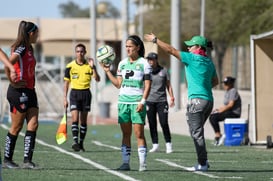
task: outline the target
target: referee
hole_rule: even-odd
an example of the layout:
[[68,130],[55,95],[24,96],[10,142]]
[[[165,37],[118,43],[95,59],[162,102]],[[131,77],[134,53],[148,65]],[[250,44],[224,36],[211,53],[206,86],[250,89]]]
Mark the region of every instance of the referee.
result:
[[87,60],[85,57],[86,53],[86,48],[84,44],[79,44],[75,46],[76,59],[67,64],[65,71],[64,82],[64,107],[67,108],[68,106],[68,102],[67,98],[69,86],[71,83],[71,89],[69,98],[71,115],[72,115],[72,123],[71,127],[73,138],[74,143],[72,145],[72,149],[76,152],[81,151],[85,151],[83,143],[87,132],[87,119],[88,113],[92,109],[90,108],[92,96],[90,88],[92,77],[98,82],[100,81],[100,77],[95,68],[94,61],[91,57]]

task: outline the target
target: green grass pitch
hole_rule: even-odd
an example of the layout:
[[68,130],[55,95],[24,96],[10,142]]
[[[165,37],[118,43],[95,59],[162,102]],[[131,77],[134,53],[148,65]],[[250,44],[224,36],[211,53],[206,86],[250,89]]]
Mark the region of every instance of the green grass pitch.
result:
[[[101,125],[93,126],[89,125],[85,143],[86,152],[74,153],[71,148],[72,142],[70,127],[68,127],[68,141],[61,145],[56,145],[55,136],[58,125],[53,123],[51,124],[40,124],[38,132],[33,162],[38,164],[38,169],[34,170],[14,169],[2,169],[3,180],[8,181],[98,181],[138,180],[149,181],[173,181],[184,180],[191,181],[200,180],[204,181],[209,180],[273,180],[273,149],[265,149],[265,147],[241,146],[231,146],[233,147],[220,146],[216,147],[212,145],[212,140],[206,140],[210,167],[209,172],[188,172],[184,168],[192,166],[196,163],[196,157],[193,143],[190,137],[178,135],[172,135],[172,139],[174,152],[170,154],[165,154],[165,143],[162,134],[159,135],[160,152],[152,153],[148,153],[147,158],[147,171],[143,172],[138,172],[138,161],[136,141],[134,135],[132,138],[131,171],[120,172],[115,170],[121,163],[120,147],[121,143],[121,132],[118,125]],[[21,164],[23,160],[23,137],[19,135],[15,149],[14,160],[16,163]],[[3,160],[3,154],[4,142],[7,130],[0,126],[1,146],[1,154]],[[152,146],[148,129],[145,133],[149,150]],[[21,131],[24,133],[25,128]]]

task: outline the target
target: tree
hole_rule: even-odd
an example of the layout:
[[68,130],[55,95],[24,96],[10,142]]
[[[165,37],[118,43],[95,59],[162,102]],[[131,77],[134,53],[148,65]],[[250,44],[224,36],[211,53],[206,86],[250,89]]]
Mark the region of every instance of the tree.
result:
[[[222,79],[221,71],[223,66],[224,57],[228,48],[234,46],[249,46],[250,34],[258,34],[269,31],[273,29],[273,23],[272,19],[273,13],[273,1],[271,0],[206,0],[205,29],[205,36],[213,43],[215,54],[214,60],[218,71],[220,73],[219,78]],[[144,0],[144,4],[148,5],[156,8],[152,8],[145,14],[144,25],[145,32],[153,31],[163,40],[169,42],[170,38],[170,6],[171,0]],[[201,0],[182,0],[181,15],[181,40],[189,39],[192,35],[200,34]],[[182,49],[184,45],[182,40]]]
[[[170,35],[171,29],[170,25],[171,19],[171,0],[144,0],[144,4],[150,9],[143,15],[144,19],[144,32],[147,33],[152,32],[156,34],[162,41],[170,42]],[[182,27],[180,35],[181,39],[184,40],[190,38],[194,34],[199,34],[199,18],[200,14],[199,7],[197,12],[196,9],[196,5],[201,6],[197,3],[201,0],[193,0],[189,1],[185,0],[187,1],[182,1],[181,6],[181,12],[180,23]],[[159,59],[160,63],[164,66],[169,66],[170,61],[166,61],[169,59],[169,55],[159,52]],[[182,49],[185,49],[183,41],[181,41],[181,45]],[[136,23],[138,19],[136,16]],[[161,63],[161,59],[165,61],[162,62]],[[149,49],[145,50],[149,52]]]
[[[63,3],[59,4],[59,8],[63,17],[65,18],[72,17],[90,17],[90,9],[89,7],[81,9],[77,4],[71,1],[67,2],[69,3]],[[104,17],[111,17],[116,18],[120,17],[120,13],[118,9],[109,2],[107,1],[102,1],[99,3],[105,3],[107,7],[107,11],[105,15],[104,13]],[[99,16],[97,13],[97,17]]]
[[63,17],[65,18],[72,17],[89,17],[89,8],[87,8],[81,9],[78,5],[71,1],[67,2],[69,3],[63,3],[59,4],[59,8]]
[[217,68],[220,74],[220,79],[222,79],[221,73],[223,62],[223,58],[228,47],[235,46],[244,46],[249,45],[250,35],[253,34],[257,34],[271,30],[272,30],[273,26],[272,18],[273,12],[273,1],[269,0],[239,0],[241,1],[233,0],[206,0],[206,36],[213,41]]

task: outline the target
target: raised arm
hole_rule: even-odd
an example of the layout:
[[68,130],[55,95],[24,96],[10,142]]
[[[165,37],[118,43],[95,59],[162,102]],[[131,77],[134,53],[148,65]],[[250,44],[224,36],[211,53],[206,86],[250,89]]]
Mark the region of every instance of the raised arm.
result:
[[94,63],[94,59],[93,58],[89,58],[89,62],[88,62],[90,66],[93,70],[93,77],[96,81],[97,82],[101,81],[100,80],[100,76],[97,71],[96,67]]
[[148,34],[144,34],[146,35],[144,37],[147,41],[152,42],[156,44],[163,50],[169,54],[175,56],[180,62],[181,58],[180,55],[180,51],[176,49],[169,44],[166,43],[162,41],[152,33]]

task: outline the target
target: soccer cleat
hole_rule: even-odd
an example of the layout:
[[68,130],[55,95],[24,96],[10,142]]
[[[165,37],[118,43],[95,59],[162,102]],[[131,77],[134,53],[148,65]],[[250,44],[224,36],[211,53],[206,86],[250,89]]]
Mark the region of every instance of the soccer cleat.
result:
[[195,166],[187,168],[188,171],[207,171],[210,166],[209,165],[207,161],[206,160],[206,164],[204,165],[196,164]]
[[24,162],[22,166],[23,169],[37,169],[36,165],[32,162]]
[[75,143],[72,145],[72,149],[76,152],[79,152],[80,151],[80,147],[79,144]]
[[85,149],[82,144],[79,145],[80,151],[85,152]]
[[146,164],[140,164],[139,169],[140,172],[148,170],[147,169],[147,168]]
[[172,147],[172,143],[168,142],[166,144],[166,153],[169,154],[167,153],[172,153],[173,151]]
[[149,151],[150,153],[154,152],[158,152],[159,150],[159,144],[153,144],[152,150],[151,148]]
[[130,166],[129,163],[124,163],[118,168],[117,169],[117,170],[122,171],[129,171],[130,170]]
[[3,163],[2,167],[4,168],[15,169],[19,168],[19,165],[12,161],[8,160],[4,160]]

